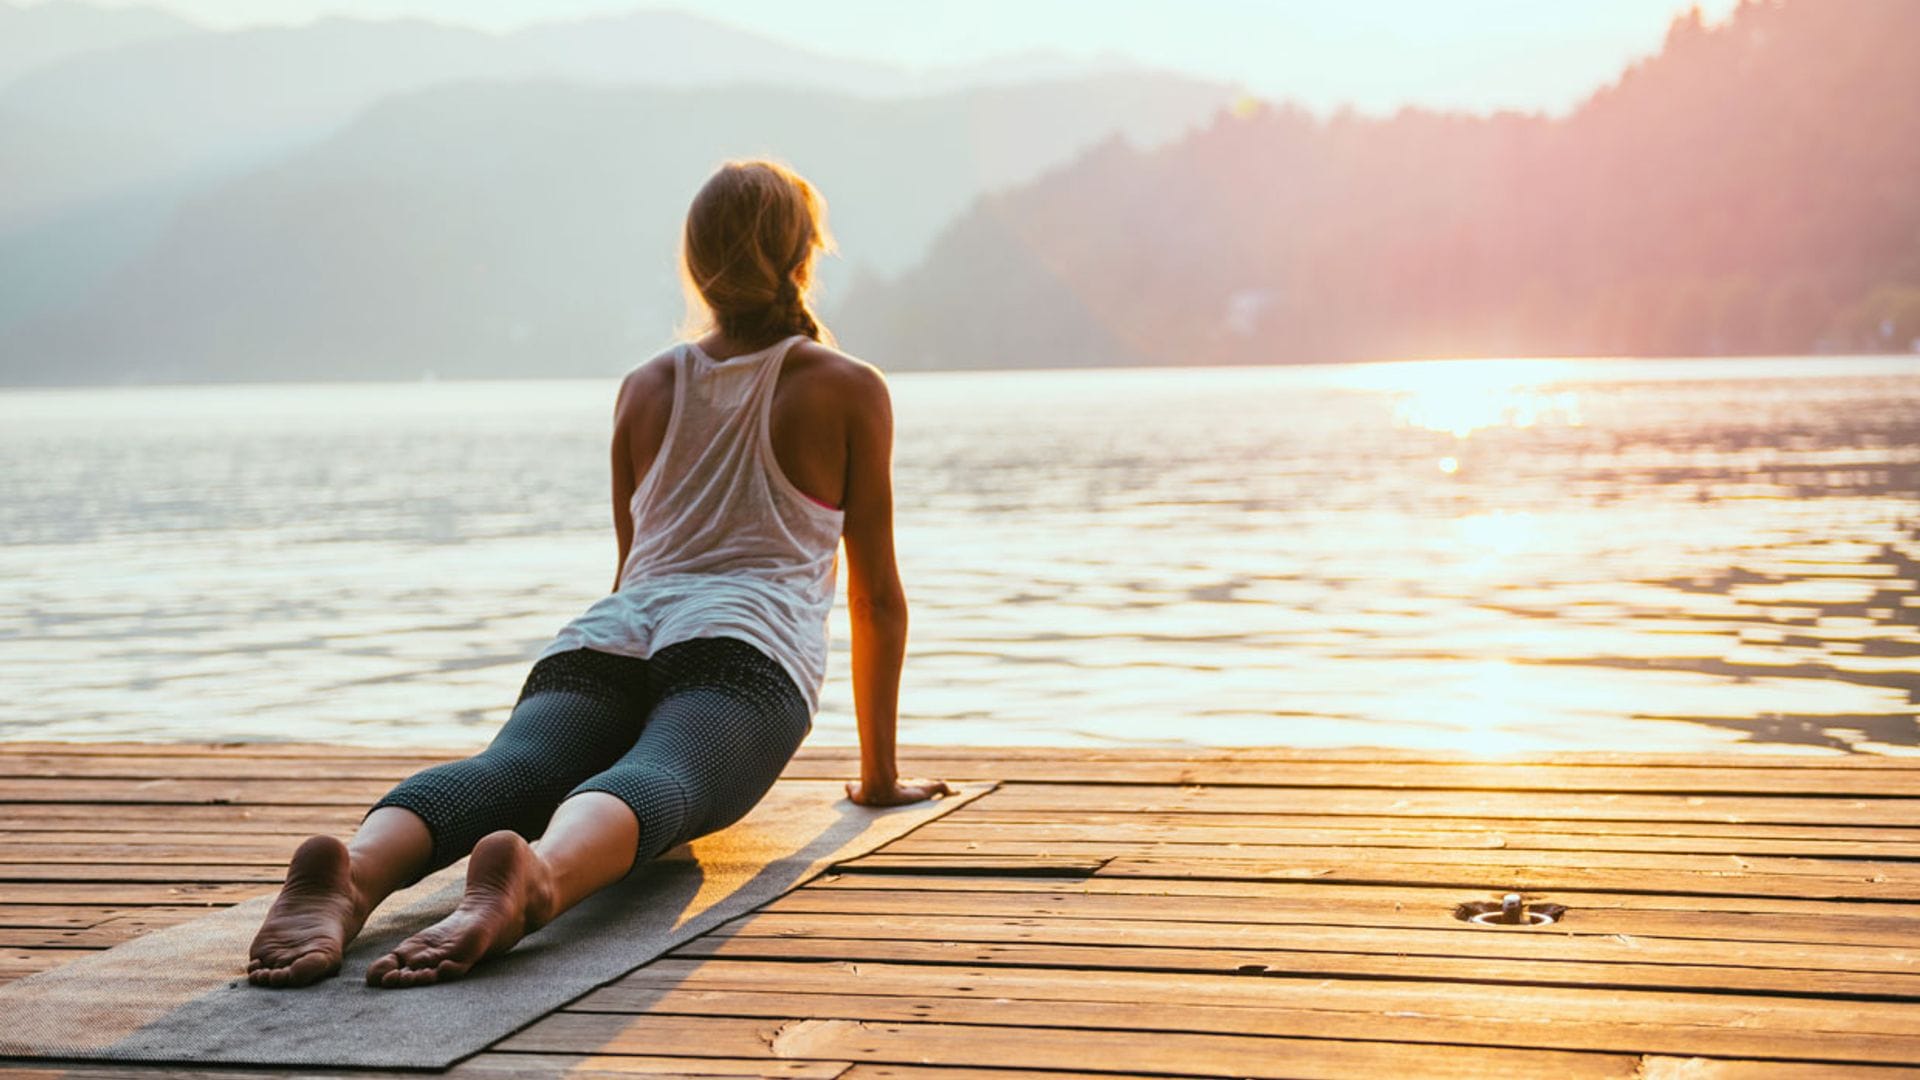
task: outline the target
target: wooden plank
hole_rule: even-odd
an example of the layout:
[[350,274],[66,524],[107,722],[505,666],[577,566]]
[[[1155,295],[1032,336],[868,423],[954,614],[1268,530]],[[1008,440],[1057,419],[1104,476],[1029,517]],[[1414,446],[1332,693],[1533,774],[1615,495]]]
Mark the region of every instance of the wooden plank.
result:
[[[1684,754],[1603,751],[1531,751],[1501,755],[1427,749],[1244,747],[1064,747],[1030,746],[903,747],[903,762],[941,758],[988,761],[1048,761],[1067,769],[1080,762],[1216,762],[1220,761],[1462,764],[1478,766],[1530,765],[1580,767],[1629,767],[1647,769],[1727,766],[1731,763],[1743,768],[1890,770],[1920,769],[1920,755],[1889,755],[1836,752],[1812,747],[1771,748],[1736,745],[1720,753]],[[436,761],[473,754],[485,744],[385,747],[327,743],[243,743],[11,740],[0,744],[0,752],[76,756],[116,756],[329,759],[417,757]],[[858,748],[852,744],[810,743],[797,751],[795,761],[859,763]]]
[[0,754],[7,753],[77,757],[100,756],[134,756],[158,758],[215,758],[238,761],[257,760],[282,760],[412,758],[439,760],[468,755],[484,747],[483,743],[466,746],[440,747],[427,746],[383,747],[336,743],[260,742],[205,743],[199,742],[8,740],[0,743]]
[[[982,746],[911,746],[901,749],[902,760],[930,760],[941,757],[974,760],[1048,760],[1066,769],[1082,762],[1311,762],[1398,765],[1419,763],[1484,767],[1533,766],[1657,769],[1736,766],[1740,768],[1906,770],[1920,769],[1920,753],[1910,751],[1888,754],[1834,751],[1810,747],[1759,748],[1739,743],[1720,753],[1652,753],[1598,750],[1526,751],[1505,754],[1426,749],[1253,746],[1244,747]],[[795,754],[798,759],[860,760],[855,745],[810,744]]]
[[1630,870],[1571,866],[1499,865],[1463,862],[1445,863],[1386,862],[1360,858],[1351,861],[1319,860],[1207,860],[1121,857],[1111,860],[1098,871],[1099,875],[1156,878],[1195,877],[1316,880],[1457,886],[1512,891],[1579,890],[1626,890],[1672,894],[1746,895],[1841,900],[1920,900],[1920,883],[1900,864],[1875,863],[1853,872],[1775,874],[1740,871]]
[[0,863],[0,896],[6,896],[5,883],[64,882],[192,883],[281,883],[284,878],[284,867],[231,864],[197,864],[181,863],[147,864],[121,863],[94,865],[82,863]]
[[1746,941],[1734,952],[1724,942],[1689,938],[1582,932],[1562,924],[1536,927],[1483,927],[1449,918],[1436,918],[1430,928],[1316,925],[1300,923],[1223,923],[1165,919],[1037,918],[993,915],[836,915],[767,911],[740,917],[709,933],[713,937],[880,939],[953,943],[1012,942],[1095,946],[1315,952],[1366,953],[1468,958],[1551,960],[1640,965],[1734,966],[1801,972],[1888,972],[1887,991],[1920,995],[1920,937],[1906,950],[1874,945]]
[[1507,850],[1765,855],[1792,855],[1835,858],[1920,859],[1920,829],[1885,829],[1893,837],[1821,836],[1813,827],[1791,827],[1802,836],[1787,838],[1636,833],[1601,833],[1543,830],[1526,823],[1446,829],[1416,825],[1339,827],[1337,818],[1309,826],[1248,825],[1215,816],[1214,824],[1189,820],[1173,824],[1138,821],[1008,822],[982,819],[960,811],[916,829],[911,840],[929,850],[986,849],[1010,842],[1181,846],[1278,845],[1297,847],[1425,848],[1448,849],[1498,848]]
[[1618,821],[1756,823],[1818,825],[1842,820],[1853,825],[1911,827],[1920,817],[1920,804],[1901,798],[1722,796],[1569,793],[1562,795],[1504,792],[1435,792],[1382,789],[1315,789],[1260,787],[1087,786],[1034,783],[1003,785],[978,801],[995,810],[1149,811],[1227,814],[1240,813],[1310,813],[1322,816],[1357,814],[1400,817],[1444,816],[1507,820],[1550,818]]
[[[1700,1058],[1650,1057],[1641,1059],[1640,1080],[1881,1080],[1912,1079],[1913,1069],[1899,1067],[1827,1064]],[[841,1076],[841,1080],[1049,1080],[1136,1077],[1145,1078],[1145,1074],[1110,1072],[1080,1074],[1042,1071],[855,1064]]]
[[[1076,893],[1244,898],[1250,904],[1284,903],[1291,896],[1332,906],[1380,898],[1410,905],[1427,903],[1451,906],[1459,902],[1500,899],[1500,891],[1477,886],[1469,888],[1308,881],[1276,881],[1233,879],[1152,879],[1097,877],[1066,881],[1044,879],[946,874],[919,875],[903,874],[873,875],[847,872],[827,874],[809,883],[806,888],[880,891],[907,888],[962,892]],[[1920,904],[1893,902],[1859,902],[1767,897],[1702,895],[1681,897],[1634,893],[1571,890],[1526,894],[1529,900],[1545,900],[1565,904],[1577,912],[1601,909],[1636,911],[1680,908],[1705,912],[1841,915],[1865,913],[1903,919],[1920,918]]]
[[1692,895],[1905,901],[1920,899],[1920,889],[1908,880],[1908,872],[1883,869],[1897,864],[1873,863],[1871,873],[1770,875],[1736,872],[1593,869],[1574,867],[1491,865],[1463,862],[1434,863],[1390,862],[1357,855],[1350,861],[1252,860],[1132,857],[1102,858],[1076,855],[943,855],[893,854],[885,850],[834,865],[835,871],[873,875],[922,875],[933,874],[1022,876],[1082,880],[1090,876],[1125,876],[1169,880],[1310,880],[1349,884],[1444,886],[1480,890],[1535,892],[1555,890],[1623,890]]
[[958,873],[1007,877],[1037,877],[1083,879],[1095,873],[1109,861],[1105,857],[1063,856],[922,855],[890,856],[883,851],[834,864],[831,869],[869,874],[913,873]]
[[0,947],[0,983],[4,983],[57,966],[78,955],[74,950],[53,948],[35,949],[16,947]]
[[222,779],[234,776],[237,763],[247,766],[245,771],[286,780],[370,780],[391,783],[446,759],[411,756],[357,756],[238,758],[228,755],[192,756],[31,754],[8,750],[0,743],[0,778],[17,779]]
[[1692,1057],[1650,1056],[1642,1060],[1640,1080],[1892,1080],[1897,1077],[1913,1077],[1915,1071],[1909,1066],[1889,1067],[1859,1065],[1819,1064],[1757,1060],[1739,1060]]
[[[1513,999],[1495,987],[1478,988],[1492,994],[1476,1008],[1450,1008],[1433,993],[1389,1013],[1379,1007],[1336,1009],[1311,1000],[1288,1005],[1272,1001],[1256,1007],[1194,1003],[1181,999],[1124,1002],[1059,998],[1025,999],[1012,987],[1001,987],[994,998],[921,994],[811,993],[746,989],[630,988],[596,993],[569,1011],[879,1022],[916,1022],[965,1025],[1006,1025],[1016,1013],[1021,1027],[1375,1040],[1390,1032],[1392,1042],[1603,1052],[1747,1055],[1816,1061],[1906,1064],[1920,1059],[1920,1033],[1889,1035],[1858,1031],[1758,1030],[1741,1025],[1761,1003],[1747,998],[1745,1014],[1722,1009],[1719,1023],[1688,1023],[1657,1019],[1595,1021],[1567,1015],[1546,1023],[1529,1004],[1504,1012],[1492,1002]],[[1797,1013],[1773,1017],[1783,1030],[1790,1027]]]
[[56,905],[0,904],[0,929],[82,928],[94,925],[120,912],[133,909],[104,909]]
[[[460,1062],[447,1071],[428,1074],[458,1080],[511,1080],[545,1078],[556,1080],[608,1080],[623,1077],[777,1077],[795,1080],[835,1080],[850,1068],[847,1062],[627,1055],[506,1053],[485,1052]],[[279,1080],[296,1075],[324,1077],[334,1080],[392,1080],[409,1072],[392,1070],[327,1069],[297,1072],[287,1069],[210,1066],[202,1068],[132,1064],[63,1065],[9,1064],[0,1061],[0,1076],[12,1080]],[[1034,1080],[1034,1076],[1023,1073],[1005,1080]]]
[[[1053,1001],[1147,1005],[1174,1003],[1254,1009],[1282,1008],[1381,1013],[1417,1012],[1441,1017],[1529,1019],[1541,1026],[1578,1022],[1739,1027],[1754,1035],[1789,1037],[1800,1032],[1920,1037],[1920,1011],[1903,1002],[1848,1001],[1841,1008],[1826,1000],[1733,994],[1623,990],[1597,995],[1584,988],[1530,987],[1524,992],[1525,1010],[1515,1011],[1513,989],[1504,985],[1375,979],[1332,979],[1268,974],[1258,977],[1147,972],[889,963],[712,961],[665,958],[643,967],[567,1006],[580,1011],[644,1012],[658,994],[681,990],[724,990],[793,995],[853,995],[1023,1001],[1043,1010]],[[1751,1024],[1756,1013],[1780,1022],[1763,1028]]]
[[[915,774],[954,779],[996,779],[1006,782],[1071,782],[1077,785],[1180,785],[1488,791],[1839,795],[1920,797],[1920,769],[1826,768],[1811,764],[1796,769],[1750,768],[1727,764],[1659,768],[1593,765],[1575,766],[1406,762],[1386,768],[1375,762],[1151,761],[989,759],[924,752],[901,764]],[[849,763],[799,760],[782,773],[789,779],[834,779],[847,777]]]
[[178,924],[208,914],[207,908],[151,907],[105,919],[87,927],[0,928],[0,946],[85,948],[92,949],[108,948],[157,929]]
[[111,865],[116,864],[197,864],[212,863],[284,867],[303,837],[274,837],[263,843],[186,843],[145,836],[147,842],[83,844],[8,843],[0,849],[0,874],[11,864]]
[[605,1053],[683,1054],[694,1053],[988,1068],[1072,1069],[1093,1062],[1124,1062],[1130,1070],[1177,1075],[1221,1075],[1308,1080],[1369,1074],[1474,1078],[1550,1074],[1564,1078],[1633,1078],[1639,1065],[1635,1056],[1452,1046],[1412,1046],[1400,1043],[1136,1031],[1120,1032],[990,1025],[834,1020],[769,1020],[653,1014],[637,1018],[614,1014],[559,1012],[504,1040],[502,1048],[557,1052],[585,1045]]
[[1002,853],[1011,855],[1072,853],[1097,856],[1195,854],[1222,851],[1364,849],[1386,853],[1413,848],[1431,852],[1497,850],[1546,854],[1548,858],[1592,852],[1678,856],[1769,857],[1814,860],[1920,861],[1920,841],[1788,840],[1692,837],[1562,835],[1494,830],[1448,833],[1378,830],[1223,830],[1211,838],[1199,827],[1168,836],[1151,829],[1114,829],[1105,836],[1100,829],[994,828],[974,832],[964,820],[937,831],[916,831],[912,845],[893,853],[939,854]]
[[1638,838],[1696,838],[1920,842],[1920,825],[1864,827],[1852,823],[1778,824],[1675,821],[1663,822],[1547,819],[1507,820],[1436,815],[1409,822],[1405,817],[1360,815],[1322,816],[1299,812],[1218,814],[1206,813],[1053,809],[1042,811],[996,809],[977,800],[925,828],[962,820],[968,825],[993,826],[1011,825],[1093,829],[1098,827],[1220,830],[1221,834],[1239,830],[1421,831]]
[[1506,844],[1429,847],[1381,844],[1360,852],[1345,844],[1268,844],[1249,842],[1194,842],[1167,844],[1154,841],[1098,840],[1018,840],[988,835],[970,838],[962,828],[928,836],[917,833],[887,846],[887,855],[976,855],[990,857],[1085,857],[1095,859],[1149,859],[1173,862],[1344,862],[1357,858],[1375,858],[1400,863],[1427,863],[1635,870],[1660,870],[1767,875],[1859,876],[1911,884],[1920,883],[1920,867],[1891,855],[1869,856],[1862,845],[1850,845],[1846,851],[1814,856],[1616,851],[1573,848],[1536,848]]
[[1586,987],[1598,993],[1624,989],[1732,992],[1920,1001],[1920,976],[1854,972],[1821,972],[1729,966],[1619,963],[1249,949],[926,941],[867,938],[790,938],[708,935],[679,947],[668,955],[699,959],[832,960],[1176,972],[1200,974],[1312,974],[1324,977],[1426,979],[1460,982]]
[[[312,834],[308,830],[278,828],[272,831],[188,831],[168,832],[39,830],[6,834],[3,840],[8,847],[43,852],[52,852],[66,847],[108,849],[116,847],[202,847],[236,851],[270,850],[283,844],[288,851]],[[0,857],[5,857],[6,850],[0,847]]]
[[54,928],[24,929],[0,928],[0,948],[54,948],[103,949],[137,935],[123,934],[117,936],[99,933],[90,928],[58,929]]
[[[1331,895],[1319,888],[1263,898],[1256,904],[1237,896],[1152,895],[1078,892],[1025,893],[899,888],[879,890],[804,888],[787,893],[758,909],[770,913],[861,915],[992,915],[1038,919],[1061,917],[1114,920],[1167,919],[1201,922],[1431,928],[1449,920],[1459,903],[1496,898],[1437,889],[1413,896],[1409,890],[1361,887]],[[1562,926],[1580,933],[1687,937],[1724,943],[1741,940],[1865,944],[1904,949],[1920,948],[1920,918],[1878,916],[1849,909],[1831,913],[1735,913],[1681,908],[1677,899],[1671,909],[1627,909],[1578,905],[1563,915]]]
[[159,833],[213,829],[231,832],[254,832],[349,833],[356,827],[367,807],[238,806],[225,804],[117,805],[110,812],[86,803],[0,804],[0,832],[16,834],[37,831],[142,832]]
[[276,891],[282,880],[276,878],[270,885],[255,883],[219,883],[176,881],[155,883],[49,882],[0,882],[0,904],[55,904],[71,906],[193,905],[226,906],[254,896]]
[[[842,1076],[842,1080],[1130,1080],[1151,1080],[1149,1074],[1118,1071],[1080,1072],[1021,1068],[1017,1070],[919,1066],[854,1064]],[[1104,1066],[1112,1063],[1098,1062]]]
[[[550,1076],[572,1080],[636,1076],[681,1077],[776,1077],[794,1080],[835,1080],[850,1068],[849,1062],[812,1060],[770,1061],[763,1058],[725,1058],[702,1056],[651,1056],[616,1054],[588,1054],[554,1055],[503,1052],[481,1054],[460,1063],[441,1075],[461,1080],[480,1077],[505,1077]],[[377,1074],[384,1080],[393,1080],[393,1070]]]
[[[908,746],[901,749],[902,760],[1050,761],[1065,770],[1081,762],[1309,762],[1394,765],[1417,763],[1487,767],[1534,766],[1656,769],[1734,766],[1739,768],[1903,770],[1920,769],[1920,752],[1881,754],[1835,751],[1812,747],[1759,747],[1739,743],[1719,753],[1650,753],[1597,750],[1531,751],[1497,754],[1432,749],[1287,747],[1283,746],[1218,747],[1204,746],[1152,747],[1080,746]],[[857,746],[810,744],[799,749],[795,760],[859,762]]]
[[368,806],[392,786],[382,781],[320,780],[289,784],[275,779],[233,776],[230,768],[228,777],[212,779],[179,779],[162,777],[136,780],[37,778],[0,778],[0,803],[58,803],[115,806],[123,804],[234,804],[304,806]]

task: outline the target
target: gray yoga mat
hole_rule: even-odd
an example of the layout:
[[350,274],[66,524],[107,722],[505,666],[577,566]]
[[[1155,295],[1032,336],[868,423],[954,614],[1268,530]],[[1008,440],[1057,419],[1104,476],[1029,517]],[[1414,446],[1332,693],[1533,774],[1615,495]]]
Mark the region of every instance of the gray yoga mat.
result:
[[741,822],[666,855],[627,880],[589,899],[460,981],[402,990],[372,989],[363,984],[366,967],[400,940],[452,911],[462,892],[464,860],[391,897],[347,951],[341,975],[306,988],[273,990],[245,982],[246,951],[273,897],[265,896],[159,931],[0,988],[0,1056],[181,1063],[443,1068],[691,938],[784,893],[835,863],[870,851],[990,790],[991,784],[963,785],[955,796],[904,807],[873,809],[852,805],[838,782],[783,781]]

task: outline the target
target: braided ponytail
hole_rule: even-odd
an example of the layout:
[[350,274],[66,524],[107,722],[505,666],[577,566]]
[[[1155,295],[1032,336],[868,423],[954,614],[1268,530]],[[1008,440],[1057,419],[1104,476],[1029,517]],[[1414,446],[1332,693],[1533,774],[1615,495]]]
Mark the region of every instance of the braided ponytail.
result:
[[682,278],[690,301],[689,337],[700,325],[715,328],[728,338],[744,344],[770,342],[796,333],[830,343],[832,335],[821,325],[809,302],[814,256],[833,247],[825,222],[825,203],[811,184],[790,169],[769,161],[728,162],[698,191],[688,212],[681,253]]
[[817,341],[821,340],[822,329],[791,272],[783,277],[777,291],[774,310],[784,334],[801,333]]

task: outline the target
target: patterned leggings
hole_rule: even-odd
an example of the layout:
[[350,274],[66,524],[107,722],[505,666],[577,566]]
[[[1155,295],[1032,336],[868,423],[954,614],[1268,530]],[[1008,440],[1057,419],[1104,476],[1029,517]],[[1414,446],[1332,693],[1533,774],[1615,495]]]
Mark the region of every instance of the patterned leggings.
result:
[[702,638],[670,645],[643,659],[581,648],[536,661],[506,724],[478,756],[426,768],[403,781],[373,807],[400,806],[420,816],[431,830],[434,851],[423,877],[464,857],[485,834],[509,828],[530,840],[541,834],[559,803],[572,794],[594,790],[616,795],[631,807],[640,824],[635,868],[668,849],[739,820],[764,796],[812,726],[807,703],[785,670],[752,645],[733,638]]

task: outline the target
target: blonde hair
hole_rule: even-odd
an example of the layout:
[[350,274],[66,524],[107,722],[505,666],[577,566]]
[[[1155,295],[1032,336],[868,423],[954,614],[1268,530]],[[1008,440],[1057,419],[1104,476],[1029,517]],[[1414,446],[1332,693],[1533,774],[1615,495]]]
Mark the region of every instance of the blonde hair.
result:
[[833,241],[826,227],[826,201],[811,184],[788,166],[765,159],[725,162],[695,195],[688,211],[680,251],[681,278],[688,298],[688,318],[681,331],[689,337],[712,328],[740,344],[770,341],[799,332],[824,343],[833,340],[810,306],[814,257],[819,251],[833,251]]

